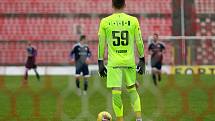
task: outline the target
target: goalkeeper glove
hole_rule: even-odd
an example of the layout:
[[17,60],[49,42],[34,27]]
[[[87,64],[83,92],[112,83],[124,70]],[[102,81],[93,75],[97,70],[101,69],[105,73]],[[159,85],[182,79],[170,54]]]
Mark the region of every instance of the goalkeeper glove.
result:
[[142,75],[144,72],[145,74],[145,58],[143,57],[141,58],[139,58],[139,62],[136,69],[137,69],[137,72]]
[[98,60],[99,72],[100,77],[106,77],[107,75],[107,70],[103,62],[103,60]]

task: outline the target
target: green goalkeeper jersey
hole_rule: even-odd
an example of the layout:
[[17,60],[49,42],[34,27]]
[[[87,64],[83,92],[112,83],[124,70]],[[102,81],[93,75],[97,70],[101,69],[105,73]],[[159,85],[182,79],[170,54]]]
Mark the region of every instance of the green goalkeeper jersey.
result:
[[124,13],[115,13],[101,20],[98,34],[99,38],[98,51],[98,60],[103,60],[105,51],[106,44],[107,44],[108,50],[108,66],[113,67],[133,67],[135,66],[135,62],[134,45],[136,41],[136,46],[138,50],[139,57],[144,57],[144,47],[140,28],[139,23],[137,18],[126,14]]

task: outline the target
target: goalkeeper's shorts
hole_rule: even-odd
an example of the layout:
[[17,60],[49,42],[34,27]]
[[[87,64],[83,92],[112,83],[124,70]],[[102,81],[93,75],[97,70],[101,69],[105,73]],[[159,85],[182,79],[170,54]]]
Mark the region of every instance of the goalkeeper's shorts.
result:
[[135,84],[136,80],[136,68],[134,67],[130,68],[124,67],[107,67],[107,88],[120,87],[122,87],[124,81],[126,85],[127,86],[131,86]]

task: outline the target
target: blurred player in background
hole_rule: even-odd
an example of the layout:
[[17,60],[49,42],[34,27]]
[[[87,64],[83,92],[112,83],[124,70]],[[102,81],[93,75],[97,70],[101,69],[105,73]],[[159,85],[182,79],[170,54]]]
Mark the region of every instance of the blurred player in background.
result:
[[90,50],[88,46],[85,42],[86,42],[86,37],[85,35],[81,35],[80,38],[80,40],[74,45],[72,50],[70,54],[70,56],[73,60],[74,62],[75,60],[76,74],[76,84],[78,91],[79,95],[81,94],[80,83],[80,79],[81,73],[83,74],[84,78],[84,89],[83,94],[85,95],[87,94],[88,84],[88,77],[90,76],[89,73],[88,65],[89,63],[89,59],[91,55],[91,54]]
[[37,71],[36,59],[37,55],[37,51],[36,47],[32,46],[31,42],[29,40],[28,42],[28,46],[26,50],[27,50],[27,60],[25,66],[26,70],[25,68],[24,82],[22,83],[27,84],[28,76],[28,71],[32,69],[33,69],[35,73],[38,80],[39,82],[40,78],[39,73]]
[[161,70],[162,68],[163,54],[165,51],[165,45],[161,42],[159,41],[159,37],[157,33],[154,33],[152,42],[149,46],[148,48],[149,52],[150,56],[151,54],[151,59],[152,75],[153,80],[155,87],[157,84],[157,80],[160,81],[161,81],[161,76],[162,72]]
[[[115,11],[113,14],[101,20],[100,26],[98,34],[99,38],[98,53],[98,57],[99,73],[101,77],[107,77],[107,87],[112,89],[112,102],[113,108],[117,118],[117,121],[123,121],[123,105],[121,96],[123,79],[125,79],[126,84],[132,106],[136,115],[136,121],[142,121],[141,113],[141,109],[140,98],[135,86],[136,76],[136,69],[134,49],[134,44],[136,39],[136,44],[138,51],[139,57],[140,57],[138,66],[137,67],[138,73],[143,74],[145,70],[144,47],[141,32],[139,25],[138,18],[125,14],[123,11],[125,7],[125,0],[112,0],[112,5]],[[107,70],[103,62],[106,45],[107,43],[108,50],[108,61]]]

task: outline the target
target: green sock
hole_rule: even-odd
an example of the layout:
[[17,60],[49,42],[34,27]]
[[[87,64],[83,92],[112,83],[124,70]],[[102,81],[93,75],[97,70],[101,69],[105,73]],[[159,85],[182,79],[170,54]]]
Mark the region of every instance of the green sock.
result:
[[112,90],[112,103],[114,111],[116,115],[116,117],[123,117],[123,106],[121,96],[121,91],[116,90]]
[[131,104],[134,110],[134,112],[141,112],[141,107],[140,98],[138,93],[136,89],[136,87],[132,87],[134,88],[128,89],[128,90],[131,102]]

